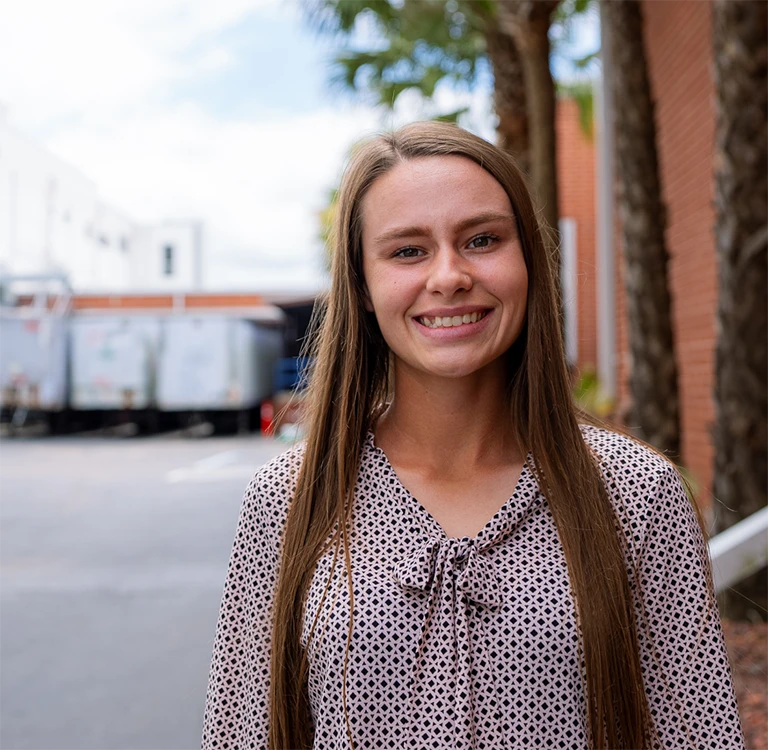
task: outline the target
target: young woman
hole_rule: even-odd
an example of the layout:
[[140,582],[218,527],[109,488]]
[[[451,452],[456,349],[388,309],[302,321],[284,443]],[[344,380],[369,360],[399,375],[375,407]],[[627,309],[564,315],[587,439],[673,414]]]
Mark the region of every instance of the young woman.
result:
[[340,186],[331,289],[321,329],[310,390],[307,441],[261,468],[245,492],[216,634],[204,723],[203,748],[460,748],[743,748],[743,740],[700,521],[673,464],[646,445],[600,426],[574,408],[564,354],[553,270],[524,181],[511,158],[485,141],[448,124],[418,123],[373,139],[354,153]]

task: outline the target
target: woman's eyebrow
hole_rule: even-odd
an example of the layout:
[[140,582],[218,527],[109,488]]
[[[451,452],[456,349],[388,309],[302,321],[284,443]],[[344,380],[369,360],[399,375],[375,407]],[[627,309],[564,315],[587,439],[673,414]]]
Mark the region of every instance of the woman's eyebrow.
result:
[[503,221],[515,225],[516,221],[514,215],[504,212],[491,211],[482,213],[470,218],[458,222],[454,229],[457,231],[462,231],[480,224],[496,221]]
[[[511,214],[504,212],[499,212],[492,211],[485,212],[458,222],[454,227],[454,231],[459,232],[477,225],[493,221],[502,221],[514,224],[516,223],[515,217]],[[413,225],[392,229],[377,236],[373,241],[377,245],[395,239],[400,239],[417,236],[427,236],[430,232],[427,227]]]

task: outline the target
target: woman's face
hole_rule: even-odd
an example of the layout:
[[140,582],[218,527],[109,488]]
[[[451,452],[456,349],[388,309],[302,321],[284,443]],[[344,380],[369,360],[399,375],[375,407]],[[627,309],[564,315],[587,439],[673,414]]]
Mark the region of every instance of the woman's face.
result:
[[519,336],[526,313],[528,274],[517,234],[512,206],[504,189],[489,173],[469,159],[458,156],[434,156],[401,162],[373,183],[361,203],[364,276],[367,292],[366,308],[374,313],[384,338],[396,358],[396,365],[440,377],[460,378],[490,367],[502,367],[501,357]]

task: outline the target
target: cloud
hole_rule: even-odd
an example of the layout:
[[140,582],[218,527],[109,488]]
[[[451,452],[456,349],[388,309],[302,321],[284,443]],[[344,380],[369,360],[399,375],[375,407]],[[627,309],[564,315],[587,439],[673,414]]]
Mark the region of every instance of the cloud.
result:
[[83,112],[100,113],[104,118],[124,115],[167,93],[171,87],[217,64],[226,63],[226,51],[212,49],[199,60],[185,60],[182,54],[193,45],[240,21],[249,14],[276,4],[278,0],[218,0],[214,3],[197,0],[76,0],[61,4],[51,0],[26,0],[4,3],[0,15],[0,96],[12,104],[15,117],[39,134],[59,121],[79,118]]
[[[65,4],[35,0],[5,4],[0,21],[0,100],[9,103],[13,120],[95,181],[105,199],[141,223],[173,218],[201,219],[205,225],[206,285],[210,287],[318,286],[322,281],[317,214],[324,207],[328,191],[336,185],[350,145],[383,124],[389,127],[429,115],[421,103],[405,96],[392,117],[346,100],[327,101],[311,111],[279,109],[266,100],[257,112],[230,114],[219,112],[204,99],[181,96],[190,84],[238,65],[233,48],[226,45],[227,31],[250,28],[246,24],[288,18],[297,29],[301,23],[296,6],[276,0],[125,0],[74,0]],[[489,92],[469,94],[439,88],[436,107],[444,112],[468,102],[473,111],[468,125],[488,138]],[[266,58],[256,75],[267,76],[279,60]]]
[[[215,268],[227,258],[260,259],[264,266],[275,265],[287,258],[311,262],[319,253],[317,213],[324,207],[328,191],[335,185],[350,144],[377,127],[377,115],[369,109],[355,107],[329,108],[303,115],[287,115],[263,121],[240,119],[221,121],[195,106],[186,104],[121,120],[106,128],[101,124],[84,122],[75,127],[61,129],[50,141],[51,148],[95,178],[101,190],[128,213],[145,221],[158,221],[168,217],[201,218],[205,220],[207,265],[219,286],[227,280]],[[242,275],[231,279],[243,283]]]
[[203,102],[186,100],[177,93],[201,77],[234,66],[233,52],[222,43],[222,33],[259,15],[264,21],[287,15],[297,22],[295,9],[284,10],[278,0],[255,2],[248,0],[109,0],[74,0],[66,5],[38,0],[4,4],[0,25],[0,100],[9,103],[13,121],[94,180],[104,198],[142,223],[180,217],[202,219],[205,225],[207,282],[208,286],[281,285],[320,283],[317,214],[335,180],[349,145],[378,122],[372,109],[352,106],[328,107],[300,115],[275,110],[248,118],[216,116]]

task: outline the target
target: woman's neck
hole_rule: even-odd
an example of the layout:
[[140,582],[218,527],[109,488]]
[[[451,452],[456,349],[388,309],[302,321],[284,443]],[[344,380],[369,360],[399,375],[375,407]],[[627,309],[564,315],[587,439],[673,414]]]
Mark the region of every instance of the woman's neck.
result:
[[392,461],[406,467],[417,466],[426,472],[444,475],[462,474],[480,467],[504,465],[521,462],[524,458],[511,433],[510,416],[505,394],[507,383],[503,372],[495,371],[479,373],[466,378],[440,378],[395,368],[395,397],[376,425],[376,441]]

